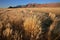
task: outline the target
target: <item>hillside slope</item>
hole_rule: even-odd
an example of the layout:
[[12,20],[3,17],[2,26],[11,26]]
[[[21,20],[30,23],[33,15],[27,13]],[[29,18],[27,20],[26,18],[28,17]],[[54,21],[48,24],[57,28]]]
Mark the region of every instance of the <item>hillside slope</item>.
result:
[[43,4],[31,3],[32,4],[23,5],[19,5],[14,7],[10,6],[9,8],[28,8],[39,7],[39,8],[42,7],[60,7],[60,3],[51,3]]

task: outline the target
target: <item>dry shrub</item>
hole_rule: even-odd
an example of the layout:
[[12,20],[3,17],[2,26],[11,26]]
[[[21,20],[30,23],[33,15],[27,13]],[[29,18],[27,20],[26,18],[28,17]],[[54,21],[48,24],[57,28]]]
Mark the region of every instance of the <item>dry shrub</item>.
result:
[[41,21],[37,19],[37,16],[36,15],[32,15],[34,16],[27,17],[24,22],[24,28],[26,32],[26,35],[30,34],[30,35],[32,38],[37,36],[38,33],[38,35],[41,34],[41,29],[42,31],[41,27],[40,23],[41,25]]
[[[16,14],[10,13],[4,13],[6,14],[1,14],[0,17],[0,39],[2,40],[20,40],[21,39],[21,35],[23,30],[22,27],[23,22],[21,21],[23,21],[22,19],[23,15],[21,14],[14,13]],[[19,39],[17,39],[17,38],[18,38]]]
[[53,21],[56,17],[56,14],[55,13],[51,13],[50,11],[49,15]]
[[60,20],[59,16],[56,15],[54,20],[53,21],[53,22],[50,26],[48,34],[48,40],[59,40],[60,38],[59,39],[60,35]]
[[[38,14],[32,14],[31,16],[26,17],[26,19],[25,19],[23,24],[24,24],[25,35],[27,36],[28,35],[29,36],[30,35],[31,37],[30,38],[31,40],[36,40],[36,39],[39,39],[39,40],[41,39],[44,40],[44,39],[46,40],[47,38],[45,38],[43,39],[43,37],[46,37],[48,33],[49,27],[52,24],[52,20],[50,18],[48,13],[40,13],[40,15],[38,15],[39,13]],[[44,35],[42,38],[40,38],[41,36]],[[42,33],[43,33],[43,34]],[[46,33],[47,33],[47,34]],[[41,34],[42,34],[42,35]],[[32,39],[31,39],[32,38]]]
[[3,32],[3,35],[7,37],[10,37],[8,36],[12,34],[12,31],[10,23],[6,24],[6,25],[5,29],[6,28]]
[[2,22],[0,22],[0,30],[1,30],[3,26]]
[[3,26],[2,22],[0,20],[0,37],[1,35],[1,34]]

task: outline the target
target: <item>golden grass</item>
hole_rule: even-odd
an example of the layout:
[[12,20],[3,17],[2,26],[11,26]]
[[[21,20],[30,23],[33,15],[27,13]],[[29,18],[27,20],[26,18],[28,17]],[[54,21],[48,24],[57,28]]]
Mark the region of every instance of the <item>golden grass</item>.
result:
[[60,30],[59,26],[60,28],[60,8],[56,8],[58,7],[54,8],[15,8],[7,9],[9,8],[5,9],[0,9],[0,39],[3,40],[59,40],[60,38],[60,33],[59,35],[60,31],[59,28]]

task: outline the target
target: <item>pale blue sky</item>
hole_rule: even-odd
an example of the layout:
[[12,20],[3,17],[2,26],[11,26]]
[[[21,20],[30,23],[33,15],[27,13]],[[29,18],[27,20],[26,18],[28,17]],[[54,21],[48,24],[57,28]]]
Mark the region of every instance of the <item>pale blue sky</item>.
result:
[[37,3],[41,4],[48,3],[55,3],[60,2],[60,0],[0,0],[0,8],[5,8],[9,6],[13,6],[26,4],[31,3]]

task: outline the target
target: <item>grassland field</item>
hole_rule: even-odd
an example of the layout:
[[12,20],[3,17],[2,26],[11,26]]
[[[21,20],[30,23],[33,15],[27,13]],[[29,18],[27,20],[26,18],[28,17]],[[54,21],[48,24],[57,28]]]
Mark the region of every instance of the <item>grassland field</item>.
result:
[[56,8],[51,7],[53,8],[49,7],[43,7],[39,8],[0,8],[0,40],[60,40],[60,7],[54,7]]

